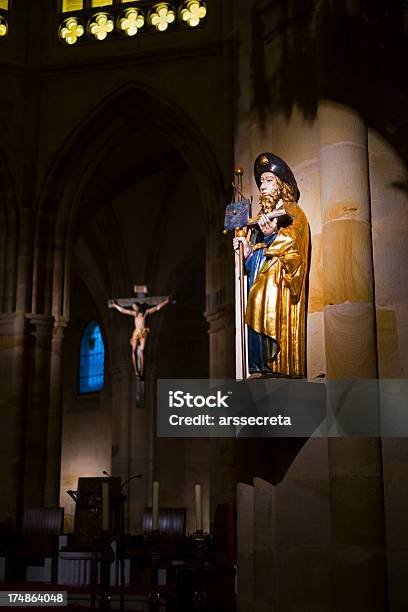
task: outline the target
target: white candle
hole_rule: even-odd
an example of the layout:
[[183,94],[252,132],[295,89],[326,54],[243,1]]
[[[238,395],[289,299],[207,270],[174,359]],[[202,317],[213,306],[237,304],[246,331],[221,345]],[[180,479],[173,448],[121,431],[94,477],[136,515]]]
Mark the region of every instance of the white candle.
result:
[[159,482],[154,480],[153,485],[153,491],[152,514],[152,530],[159,530]]
[[102,484],[102,525],[103,531],[109,531],[109,482],[105,480]]
[[201,485],[196,483],[195,488],[195,500],[196,522],[196,530],[199,531],[203,531],[202,507],[202,494]]

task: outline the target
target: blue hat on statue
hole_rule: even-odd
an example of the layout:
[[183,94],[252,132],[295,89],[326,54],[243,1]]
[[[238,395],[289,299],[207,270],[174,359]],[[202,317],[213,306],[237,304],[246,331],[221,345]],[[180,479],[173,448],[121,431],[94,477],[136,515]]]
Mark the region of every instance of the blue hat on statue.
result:
[[294,188],[297,192],[296,202],[298,201],[300,194],[295,177],[286,162],[279,157],[269,152],[265,152],[260,154],[256,159],[254,165],[254,174],[258,189],[260,186],[261,175],[265,172],[272,172],[284,182]]

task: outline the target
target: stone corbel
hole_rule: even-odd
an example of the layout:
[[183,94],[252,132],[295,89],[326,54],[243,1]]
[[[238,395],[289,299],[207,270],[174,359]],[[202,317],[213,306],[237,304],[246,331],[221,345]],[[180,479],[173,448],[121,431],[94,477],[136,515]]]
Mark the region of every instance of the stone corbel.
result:
[[29,325],[33,326],[33,329],[29,330],[30,335],[34,336],[37,338],[45,338],[43,337],[51,338],[53,331],[54,317],[50,315],[46,315],[33,313],[26,313],[24,318],[28,321]]
[[69,322],[69,318],[64,316],[55,316],[54,318],[53,333],[53,337],[56,339],[63,339],[64,335],[65,328],[66,328]]
[[207,311],[204,314],[204,316],[209,325],[208,333],[211,335],[219,332],[234,325],[235,312],[234,305],[230,304],[225,305],[221,306],[215,310]]

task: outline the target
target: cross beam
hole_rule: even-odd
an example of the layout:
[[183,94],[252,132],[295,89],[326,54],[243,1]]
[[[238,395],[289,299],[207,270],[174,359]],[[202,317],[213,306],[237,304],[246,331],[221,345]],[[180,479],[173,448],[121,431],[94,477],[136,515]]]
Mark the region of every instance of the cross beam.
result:
[[126,308],[130,308],[134,304],[138,303],[141,304],[145,304],[150,306],[154,306],[166,300],[167,296],[147,296],[148,290],[146,285],[135,285],[134,288],[135,297],[127,298],[121,298],[114,300],[109,300],[107,305],[111,306],[115,302],[120,306]]
[[156,297],[148,296],[143,297],[127,298],[119,298],[115,300],[108,300],[108,305],[111,306],[115,301],[119,305],[123,307],[130,307],[134,304],[138,303],[141,304],[145,304],[149,305],[154,306],[165,300],[168,296],[154,296]]

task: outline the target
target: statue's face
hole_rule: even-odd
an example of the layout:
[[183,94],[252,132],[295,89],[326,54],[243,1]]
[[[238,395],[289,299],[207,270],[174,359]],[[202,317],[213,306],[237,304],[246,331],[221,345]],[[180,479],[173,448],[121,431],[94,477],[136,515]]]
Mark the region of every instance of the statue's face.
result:
[[262,196],[275,194],[279,187],[274,173],[268,171],[263,173],[260,178],[260,192]]
[[132,304],[132,307],[135,312],[138,313],[139,311],[140,310],[138,305],[136,304]]

